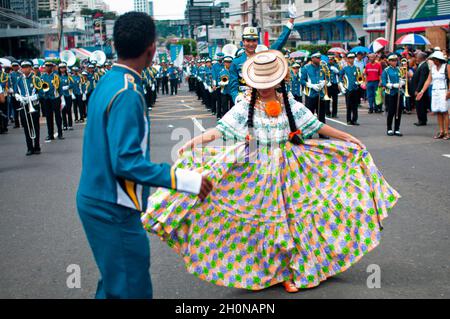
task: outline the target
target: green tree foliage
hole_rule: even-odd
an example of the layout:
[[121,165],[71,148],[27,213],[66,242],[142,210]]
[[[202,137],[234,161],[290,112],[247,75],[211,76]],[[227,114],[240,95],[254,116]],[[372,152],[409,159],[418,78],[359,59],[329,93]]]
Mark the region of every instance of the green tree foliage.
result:
[[183,51],[185,55],[197,55],[197,42],[193,39],[187,38],[189,39],[180,39],[177,44],[183,45]]
[[346,13],[346,15],[362,15],[363,11],[363,0],[345,0],[346,8],[347,8]]
[[104,19],[107,20],[116,20],[117,18],[117,16],[115,12],[105,12],[101,10],[97,9],[92,9],[84,8],[82,9],[81,10],[81,15],[93,16],[98,13],[104,14],[103,15]]
[[171,26],[169,20],[155,20],[156,28],[158,37],[161,37],[166,38],[172,35],[176,35],[179,34],[179,27],[175,26]]

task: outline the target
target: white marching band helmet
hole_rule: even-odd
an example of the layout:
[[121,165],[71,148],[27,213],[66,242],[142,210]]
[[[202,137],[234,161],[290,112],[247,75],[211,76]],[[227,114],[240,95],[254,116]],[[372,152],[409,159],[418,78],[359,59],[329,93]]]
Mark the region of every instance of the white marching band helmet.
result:
[[103,66],[107,59],[106,55],[103,51],[97,50],[93,52],[89,58],[90,61],[95,61],[99,66]]
[[236,45],[232,44],[227,44],[222,48],[222,52],[226,58],[226,56],[230,56],[234,58],[236,53],[238,49]]
[[74,53],[72,51],[68,50],[65,50],[60,52],[60,61],[66,63],[68,67],[71,67],[75,65],[76,61],[76,57]]

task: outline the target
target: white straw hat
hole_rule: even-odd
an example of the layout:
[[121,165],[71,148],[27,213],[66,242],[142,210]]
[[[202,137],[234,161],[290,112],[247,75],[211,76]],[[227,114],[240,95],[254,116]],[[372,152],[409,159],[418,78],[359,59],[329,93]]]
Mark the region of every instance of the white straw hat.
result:
[[242,75],[247,85],[253,88],[260,89],[265,89],[274,87],[282,81],[286,77],[288,70],[288,64],[282,53],[276,50],[269,50],[267,51],[263,51],[254,55],[245,62],[242,68]]
[[432,53],[429,57],[431,59],[435,58],[436,59],[443,61],[446,61],[446,57],[445,59],[444,55],[442,51],[436,51]]

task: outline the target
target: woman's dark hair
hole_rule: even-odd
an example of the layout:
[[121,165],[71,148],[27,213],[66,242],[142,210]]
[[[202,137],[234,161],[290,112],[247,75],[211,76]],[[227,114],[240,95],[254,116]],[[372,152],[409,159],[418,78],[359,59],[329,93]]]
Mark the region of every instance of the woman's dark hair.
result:
[[[289,125],[291,132],[297,132],[297,127],[292,112],[290,105],[288,96],[284,80],[283,80],[280,87],[283,98],[283,101],[286,109],[286,113],[288,118]],[[247,124],[249,128],[254,128],[253,122],[254,112],[257,94],[257,89],[253,88],[252,90],[249,109],[248,112],[248,117]],[[296,134],[289,139],[292,144],[298,145],[302,144],[301,138]]]
[[150,45],[155,41],[156,33],[156,28],[153,19],[148,14],[140,12],[129,12],[120,16],[115,23],[113,33],[114,44],[119,58],[128,59],[132,59],[141,56]]

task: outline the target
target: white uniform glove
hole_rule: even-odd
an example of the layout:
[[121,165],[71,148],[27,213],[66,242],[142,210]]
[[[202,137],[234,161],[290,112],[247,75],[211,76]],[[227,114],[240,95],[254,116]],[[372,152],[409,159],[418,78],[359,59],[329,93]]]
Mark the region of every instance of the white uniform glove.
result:
[[155,84],[152,84],[152,88],[151,86],[152,91],[155,91]]
[[289,18],[291,18],[295,19],[297,16],[297,11],[295,3],[296,2],[292,3],[291,0],[288,8],[288,12]]
[[392,83],[387,83],[386,86],[388,89],[392,89],[393,85]]
[[320,80],[318,85],[319,89],[323,89],[325,85],[325,81],[324,80]]
[[334,66],[331,66],[330,69],[332,71],[336,74],[340,73],[339,72],[338,68]]
[[31,101],[33,102],[38,100],[39,98],[40,97],[36,94],[35,94],[31,96]]
[[392,85],[392,87],[398,89],[400,85],[399,83],[396,83]]
[[9,95],[10,94],[14,93],[13,89],[11,88],[9,88],[8,91]]
[[24,101],[23,97],[20,95],[16,93],[14,96],[17,101],[21,103]]
[[338,87],[339,85],[339,88],[343,95],[344,94],[346,93],[346,90],[343,84],[344,83],[339,82]]
[[320,85],[321,84],[312,84],[311,88],[318,92],[320,92],[322,88]]
[[71,95],[72,99],[75,99],[76,98],[73,92]]
[[61,99],[61,105],[63,109],[66,105],[66,102],[64,96],[62,96]]
[[87,98],[85,92],[82,96],[82,101],[86,101]]
[[69,89],[69,86],[63,86],[62,89],[63,90],[65,91]]
[[326,86],[328,87],[332,86],[332,83],[329,81],[328,81]]
[[400,87],[404,87],[406,83],[405,80],[401,79],[399,83],[400,85]]

